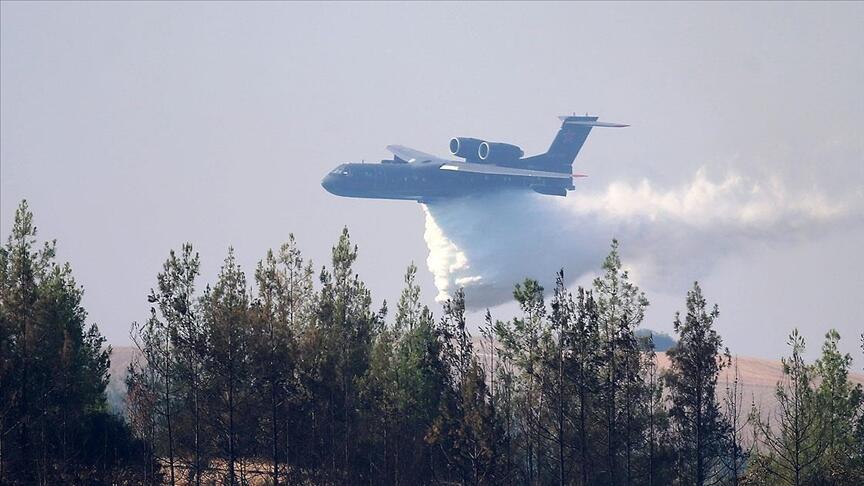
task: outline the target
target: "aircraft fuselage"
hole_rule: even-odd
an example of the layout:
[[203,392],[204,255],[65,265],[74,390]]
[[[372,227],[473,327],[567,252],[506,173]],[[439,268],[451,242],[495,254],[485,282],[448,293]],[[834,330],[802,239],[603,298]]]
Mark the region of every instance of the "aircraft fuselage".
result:
[[438,199],[473,195],[484,192],[517,189],[532,190],[545,194],[565,196],[566,190],[573,188],[569,181],[556,178],[528,177],[514,175],[484,174],[463,172],[456,170],[440,170],[441,163],[431,162],[405,163],[386,161],[382,163],[354,163],[342,164],[328,174],[322,181],[322,186],[330,193],[344,197],[426,201]]

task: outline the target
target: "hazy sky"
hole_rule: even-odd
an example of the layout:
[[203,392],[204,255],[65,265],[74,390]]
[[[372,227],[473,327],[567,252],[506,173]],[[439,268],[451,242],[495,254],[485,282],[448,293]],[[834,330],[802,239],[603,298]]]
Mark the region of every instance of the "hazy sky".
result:
[[[646,180],[659,189],[687,184],[699,170],[721,179],[728,171],[781,184],[792,200],[799,191],[815,192],[845,205],[850,216],[841,223],[784,240],[759,241],[692,263],[709,299],[720,304],[718,328],[733,352],[774,357],[785,351],[784,337],[794,325],[802,328],[814,351],[828,327],[839,328],[851,352],[854,333],[864,331],[864,225],[860,224],[864,182],[864,29],[864,3],[750,4],[335,3],[318,4],[2,3],[0,14],[0,230],[5,241],[18,200],[28,198],[42,237],[59,239],[59,257],[72,263],[77,280],[85,287],[85,306],[112,343],[127,343],[130,322],[148,317],[147,293],[169,250],[191,240],[203,257],[204,281],[212,281],[230,244],[249,273],[268,248],[280,245],[293,231],[306,254],[320,267],[345,224],[361,249],[357,270],[372,289],[376,304],[397,299],[406,265],[415,260],[428,302],[436,292],[425,264],[424,213],[417,203],[344,199],[325,193],[319,182],[338,162],[387,159],[385,145],[395,142],[445,156],[449,136],[464,135],[517,143],[529,154],[545,151],[559,125],[557,114],[589,112],[633,127],[592,133],[574,168],[591,176],[576,183],[587,190]],[[683,306],[685,288],[645,288],[653,304],[645,325],[670,332],[673,312]]]

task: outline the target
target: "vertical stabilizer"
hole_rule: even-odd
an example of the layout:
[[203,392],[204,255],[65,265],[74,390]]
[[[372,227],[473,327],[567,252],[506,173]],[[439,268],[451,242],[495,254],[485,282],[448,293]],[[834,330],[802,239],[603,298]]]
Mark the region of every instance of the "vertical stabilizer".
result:
[[547,152],[536,156],[526,158],[521,160],[523,166],[539,170],[567,173],[572,173],[572,165],[593,127],[625,127],[629,125],[604,122],[599,122],[597,116],[561,116],[562,125]]

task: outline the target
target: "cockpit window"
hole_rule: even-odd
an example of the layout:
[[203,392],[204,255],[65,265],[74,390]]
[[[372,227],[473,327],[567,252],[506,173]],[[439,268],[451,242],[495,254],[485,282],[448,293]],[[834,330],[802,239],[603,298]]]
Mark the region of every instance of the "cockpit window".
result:
[[337,167],[331,171],[331,174],[336,175],[346,175],[344,176],[350,175],[350,173],[348,167],[343,166],[339,166]]

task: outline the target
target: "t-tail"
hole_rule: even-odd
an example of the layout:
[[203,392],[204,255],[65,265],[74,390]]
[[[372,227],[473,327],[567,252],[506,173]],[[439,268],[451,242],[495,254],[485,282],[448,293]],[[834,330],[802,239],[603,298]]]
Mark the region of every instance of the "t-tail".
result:
[[598,117],[592,116],[561,116],[562,125],[547,153],[521,159],[519,163],[520,167],[553,172],[572,173],[573,163],[593,127],[610,127],[617,128],[630,126],[625,124],[602,122],[598,121]]

